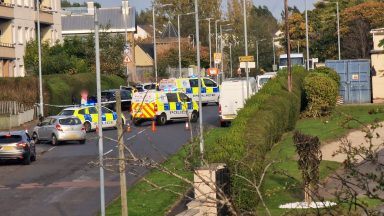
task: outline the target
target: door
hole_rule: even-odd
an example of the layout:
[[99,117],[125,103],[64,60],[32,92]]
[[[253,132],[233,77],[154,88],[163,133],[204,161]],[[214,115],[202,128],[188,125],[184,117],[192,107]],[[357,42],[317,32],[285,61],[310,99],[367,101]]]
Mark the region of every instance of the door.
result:
[[205,95],[206,101],[211,102],[218,102],[219,94],[218,88],[217,84],[213,80],[205,78],[202,80],[204,81],[205,91]]
[[51,119],[52,118],[47,118],[43,120],[41,124],[40,128],[38,128],[38,135],[39,139],[43,140],[47,140],[48,139],[48,135],[46,134],[48,134],[47,129],[50,123]]
[[117,117],[115,120],[114,116],[114,112],[111,110],[105,107],[102,107],[102,127],[112,127],[116,126],[117,122]]
[[183,93],[179,93],[179,100],[182,106],[182,110],[184,114],[184,115],[181,116],[187,118],[189,113],[190,114],[193,110],[193,106],[192,101],[187,95]]
[[169,106],[169,113],[168,120],[174,118],[181,118],[183,117],[182,104],[179,100],[178,95],[177,93],[166,93]]

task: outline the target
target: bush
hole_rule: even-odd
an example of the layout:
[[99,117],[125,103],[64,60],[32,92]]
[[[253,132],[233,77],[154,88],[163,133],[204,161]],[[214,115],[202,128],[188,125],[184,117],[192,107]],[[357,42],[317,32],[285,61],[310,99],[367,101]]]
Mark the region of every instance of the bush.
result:
[[336,105],[339,87],[336,81],[327,75],[317,73],[313,73],[305,78],[304,82],[304,86],[307,102],[308,100],[307,110],[306,108],[305,116],[312,117],[318,117],[322,116],[327,115],[331,112]]
[[301,107],[302,85],[303,79],[307,73],[304,69],[298,68],[293,69],[293,93],[287,92],[287,72],[279,72],[278,76],[267,83],[260,92],[248,100],[246,106],[239,112],[237,117],[232,123],[231,128],[219,128],[209,132],[206,138],[206,157],[209,163],[226,163],[231,171],[232,197],[236,203],[238,208],[244,211],[254,211],[257,207],[258,201],[258,196],[254,189],[243,179],[238,176],[243,176],[253,181],[257,182],[266,164],[265,159],[266,154],[281,137],[283,133],[293,129],[299,116]]
[[320,67],[316,68],[313,72],[315,73],[324,74],[332,79],[336,82],[339,87],[340,85],[340,77],[336,71],[330,68],[326,67]]

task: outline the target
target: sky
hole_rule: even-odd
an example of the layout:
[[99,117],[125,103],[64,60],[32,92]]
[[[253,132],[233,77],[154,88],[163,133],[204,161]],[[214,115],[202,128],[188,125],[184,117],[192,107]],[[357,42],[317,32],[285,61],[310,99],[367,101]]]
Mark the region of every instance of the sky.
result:
[[[253,0],[254,4],[257,5],[266,5],[276,18],[281,19],[280,14],[283,9],[284,5],[283,4],[283,0]],[[132,6],[136,7],[137,11],[147,8],[151,6],[151,1],[153,0],[129,0],[129,4]],[[121,4],[121,0],[95,0],[100,3],[101,3],[102,7],[120,6]],[[304,9],[304,4],[305,0],[289,0],[289,5],[292,6],[297,6],[302,12]],[[307,0],[308,2],[308,9],[313,9],[313,3],[317,1],[318,0]],[[74,1],[82,2],[82,0],[71,0]],[[227,0],[222,0],[224,4]]]

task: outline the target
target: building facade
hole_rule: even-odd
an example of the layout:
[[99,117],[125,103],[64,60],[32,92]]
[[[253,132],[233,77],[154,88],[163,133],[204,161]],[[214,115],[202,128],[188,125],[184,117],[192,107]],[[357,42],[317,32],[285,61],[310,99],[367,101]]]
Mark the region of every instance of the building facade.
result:
[[[29,73],[25,70],[24,61],[24,57],[26,45],[28,41],[33,40],[37,38],[37,26],[38,14],[36,8],[36,0],[0,0],[0,77],[22,77]],[[60,13],[61,9],[60,4],[60,0],[40,0],[40,14],[39,18],[40,22],[41,36],[42,41],[47,41],[52,45],[56,42],[61,40],[61,18]]]
[[374,68],[372,76],[372,88],[373,98],[374,102],[384,102],[384,46],[380,47],[379,46],[380,41],[384,40],[384,28],[379,28],[381,29],[375,29],[371,30],[371,34],[373,35],[373,50],[371,50],[371,60],[372,68]]

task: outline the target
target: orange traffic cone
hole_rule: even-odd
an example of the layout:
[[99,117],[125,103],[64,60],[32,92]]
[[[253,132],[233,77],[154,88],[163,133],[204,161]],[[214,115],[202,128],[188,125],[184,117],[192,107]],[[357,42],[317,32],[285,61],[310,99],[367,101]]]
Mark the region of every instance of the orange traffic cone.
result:
[[187,130],[189,130],[189,123],[190,122],[186,121],[185,128]]
[[96,130],[95,128],[97,134],[99,131],[98,125],[96,125]]
[[131,127],[129,122],[127,125],[127,132],[131,132]]
[[156,126],[155,121],[152,121],[152,131],[155,132],[156,132]]

